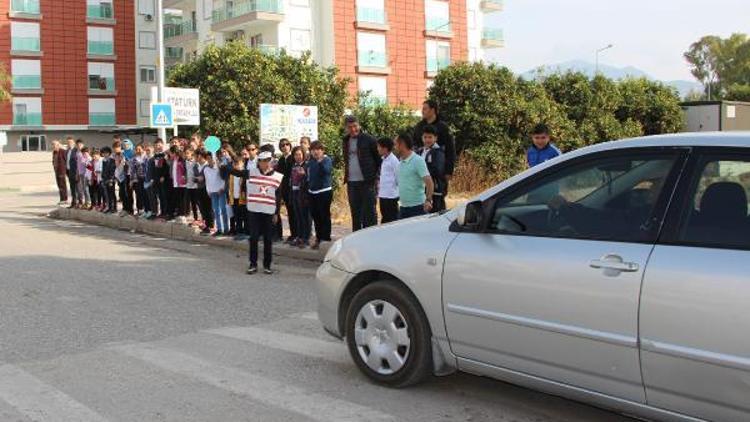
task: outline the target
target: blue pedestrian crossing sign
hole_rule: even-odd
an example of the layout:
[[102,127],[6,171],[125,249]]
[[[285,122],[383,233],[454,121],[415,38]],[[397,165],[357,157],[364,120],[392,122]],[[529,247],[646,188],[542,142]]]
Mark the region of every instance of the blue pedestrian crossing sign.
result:
[[173,109],[172,104],[168,103],[151,103],[151,128],[170,128],[174,126],[174,122]]

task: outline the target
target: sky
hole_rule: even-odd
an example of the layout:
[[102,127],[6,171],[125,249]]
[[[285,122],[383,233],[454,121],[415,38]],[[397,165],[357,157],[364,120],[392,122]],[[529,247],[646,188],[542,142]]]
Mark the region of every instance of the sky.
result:
[[621,67],[633,66],[660,80],[694,80],[683,57],[690,44],[704,35],[712,34],[725,37],[734,32],[750,33],[750,0],[510,0],[505,0],[504,11],[487,16],[485,25],[503,28],[506,46],[487,55],[486,59],[506,66],[518,74],[543,65],[550,65],[577,59],[595,62],[595,50],[612,43],[612,48],[600,54],[600,63]]

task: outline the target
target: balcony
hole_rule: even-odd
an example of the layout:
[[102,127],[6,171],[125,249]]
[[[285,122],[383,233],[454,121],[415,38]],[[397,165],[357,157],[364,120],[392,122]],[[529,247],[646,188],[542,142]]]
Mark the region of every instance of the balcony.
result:
[[261,22],[278,22],[282,21],[284,17],[283,4],[282,0],[239,0],[230,5],[214,10],[212,17],[212,30],[217,31],[232,31],[241,29],[244,25]]
[[13,125],[22,126],[42,126],[42,113],[27,113],[20,114],[14,114],[13,119]]
[[279,55],[282,53],[282,49],[280,47],[272,45],[257,45],[252,47],[250,47],[264,54],[275,56]]
[[103,112],[89,112],[89,126],[115,126],[116,124],[115,113]]
[[37,53],[36,55],[41,52],[40,45],[40,39],[37,37],[19,37],[13,36],[11,42],[11,51],[14,53],[20,52],[27,53]]
[[12,90],[39,90],[42,88],[41,77],[40,75],[14,75],[12,78]]
[[87,5],[87,22],[92,23],[114,23],[113,14],[113,8],[111,3],[102,3],[98,5],[92,4]]
[[197,40],[198,36],[196,22],[192,20],[185,20],[172,23],[165,25],[164,32],[165,43],[169,46],[174,46],[189,41]]
[[431,78],[435,77],[439,71],[449,66],[450,66],[450,58],[427,58],[427,64],[426,77]]
[[96,56],[114,56],[114,46],[112,41],[94,41],[88,40],[88,54]]
[[500,48],[504,46],[504,40],[503,31],[500,29],[492,29],[488,28],[483,30],[482,35],[482,39],[481,43],[483,48]]
[[388,64],[387,54],[384,52],[371,50],[367,51],[361,51],[358,55],[358,62],[357,71],[358,73],[381,74],[390,74],[391,70]]
[[504,7],[504,0],[481,0],[480,7],[483,12],[488,13],[502,11]]
[[12,17],[24,17],[28,15],[30,17],[38,17],[40,14],[40,9],[39,0],[11,0],[11,11]]
[[357,7],[357,19],[356,26],[360,29],[365,29],[386,31],[390,29],[387,23],[385,10],[381,9],[364,7]]
[[441,38],[453,38],[453,33],[451,27],[451,21],[447,18],[429,18],[426,20],[425,35],[426,37]]

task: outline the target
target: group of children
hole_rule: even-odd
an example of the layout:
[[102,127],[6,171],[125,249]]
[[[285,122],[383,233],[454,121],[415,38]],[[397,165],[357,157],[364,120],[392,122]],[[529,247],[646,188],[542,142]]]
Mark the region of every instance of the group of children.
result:
[[[196,135],[189,140],[175,137],[167,145],[159,138],[153,144],[145,143],[134,144],[129,140],[115,137],[111,148],[90,149],[80,140],[68,139],[68,149],[60,152],[60,166],[66,167],[70,180],[73,208],[82,208],[108,213],[118,213],[118,202],[121,206],[120,215],[132,215],[147,219],[175,220],[186,225],[192,216],[192,225],[201,226],[203,235],[234,236],[236,240],[250,240],[250,263],[248,273],[257,273],[258,243],[261,236],[264,242],[264,272],[271,274],[271,251],[273,242],[282,240],[280,209],[283,203],[287,210],[291,234],[285,241],[300,248],[319,248],[322,241],[331,241],[332,161],[326,154],[322,143],[303,136],[299,146],[293,148],[290,140],[282,139],[279,143],[280,154],[276,157],[274,145],[259,146],[248,142],[238,153],[226,142],[216,154],[206,150],[200,137]],[[313,223],[316,238],[312,241]]]

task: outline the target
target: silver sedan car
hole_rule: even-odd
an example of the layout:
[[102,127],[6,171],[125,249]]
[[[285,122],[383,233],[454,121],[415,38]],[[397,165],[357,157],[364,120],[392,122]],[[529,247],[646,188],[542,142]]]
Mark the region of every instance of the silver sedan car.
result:
[[319,316],[327,332],[344,339],[355,363],[369,378],[384,385],[402,387],[457,370],[487,376],[626,413],[659,420],[750,421],[750,225],[748,192],[750,188],[750,133],[655,136],[601,144],[571,152],[511,178],[450,212],[410,219],[355,233],[333,244],[317,273]]

